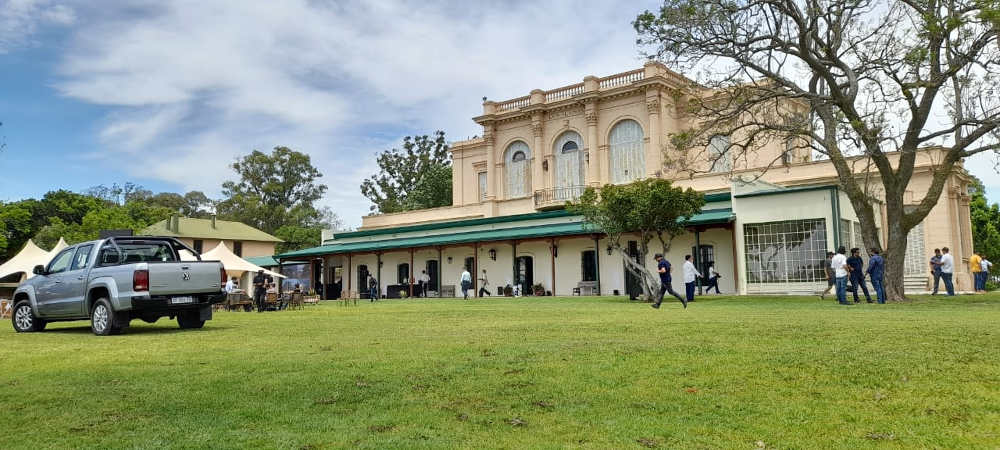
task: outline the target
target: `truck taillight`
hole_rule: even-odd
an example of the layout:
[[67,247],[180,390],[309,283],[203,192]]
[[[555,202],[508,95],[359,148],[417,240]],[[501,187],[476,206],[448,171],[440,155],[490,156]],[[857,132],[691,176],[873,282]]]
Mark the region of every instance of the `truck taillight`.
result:
[[133,291],[149,291],[149,274],[148,270],[135,270],[133,276]]
[[220,266],[220,281],[221,285],[225,285],[227,281],[227,275],[224,266]]

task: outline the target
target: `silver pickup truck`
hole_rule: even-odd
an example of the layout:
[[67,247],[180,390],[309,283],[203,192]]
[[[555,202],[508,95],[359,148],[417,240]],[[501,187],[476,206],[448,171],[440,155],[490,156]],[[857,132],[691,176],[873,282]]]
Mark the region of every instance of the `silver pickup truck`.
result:
[[117,334],[135,318],[152,323],[163,317],[177,318],[180,328],[201,328],[212,316],[211,304],[223,301],[226,272],[221,262],[213,261],[185,261],[181,261],[180,250],[198,254],[173,237],[117,237],[81,243],[62,250],[47,265],[34,267],[34,277],[21,284],[14,292],[12,322],[17,332],[42,331],[48,322],[90,319],[92,331],[97,335]]

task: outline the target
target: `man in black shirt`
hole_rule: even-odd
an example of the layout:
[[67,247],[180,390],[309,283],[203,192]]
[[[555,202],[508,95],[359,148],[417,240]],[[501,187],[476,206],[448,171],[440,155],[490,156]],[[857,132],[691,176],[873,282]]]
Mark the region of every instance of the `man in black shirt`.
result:
[[258,312],[263,312],[265,308],[265,299],[267,288],[266,286],[267,278],[264,274],[263,270],[259,270],[253,279],[254,291],[254,302],[257,308]]

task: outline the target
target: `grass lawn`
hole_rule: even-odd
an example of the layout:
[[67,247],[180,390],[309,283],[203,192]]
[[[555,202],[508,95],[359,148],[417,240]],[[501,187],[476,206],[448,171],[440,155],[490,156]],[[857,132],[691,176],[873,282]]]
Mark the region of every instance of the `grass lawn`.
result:
[[153,325],[137,322],[122,336],[95,338],[85,322],[53,324],[44,333],[16,334],[8,324],[0,328],[0,411],[3,448],[83,447],[274,448],[558,448],[762,448],[997,448],[1000,444],[1000,295],[921,297],[907,304],[841,306],[812,297],[702,297],[686,310],[671,302],[660,310],[611,298],[575,298],[387,301],[344,308],[332,303],[272,314],[221,312],[202,330],[182,332],[165,319]]

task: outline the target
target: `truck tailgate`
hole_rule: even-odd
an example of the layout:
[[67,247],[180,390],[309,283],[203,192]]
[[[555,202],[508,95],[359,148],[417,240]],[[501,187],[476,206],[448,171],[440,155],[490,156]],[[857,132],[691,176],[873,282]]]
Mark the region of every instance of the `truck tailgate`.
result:
[[222,288],[220,280],[221,276],[220,271],[222,264],[217,261],[189,261],[185,262],[152,262],[148,264],[149,278],[149,291],[151,296],[209,293],[219,293]]

